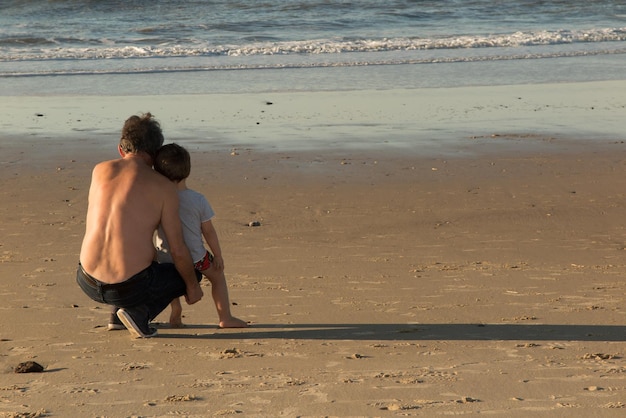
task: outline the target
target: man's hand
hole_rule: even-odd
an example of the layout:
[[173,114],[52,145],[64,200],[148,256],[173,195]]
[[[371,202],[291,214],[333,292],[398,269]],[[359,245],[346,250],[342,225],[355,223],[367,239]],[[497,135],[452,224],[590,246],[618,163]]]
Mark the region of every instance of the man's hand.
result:
[[187,304],[191,305],[201,300],[203,296],[203,291],[199,283],[196,282],[195,286],[189,286],[187,287],[187,291],[185,295],[185,299]]

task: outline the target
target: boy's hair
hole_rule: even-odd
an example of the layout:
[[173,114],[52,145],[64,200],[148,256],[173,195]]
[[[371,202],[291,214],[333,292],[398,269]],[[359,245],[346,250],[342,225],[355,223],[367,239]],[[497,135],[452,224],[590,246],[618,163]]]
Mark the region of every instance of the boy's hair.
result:
[[172,143],[163,146],[159,149],[155,158],[154,169],[172,181],[178,182],[184,180],[189,176],[191,167],[190,156],[189,152],[184,148],[178,144]]
[[135,154],[141,152],[145,152],[153,158],[155,157],[156,153],[163,143],[164,139],[159,122],[154,119],[152,115],[148,112],[140,116],[134,115],[126,120],[122,129],[121,138],[119,143],[121,150],[127,153]]

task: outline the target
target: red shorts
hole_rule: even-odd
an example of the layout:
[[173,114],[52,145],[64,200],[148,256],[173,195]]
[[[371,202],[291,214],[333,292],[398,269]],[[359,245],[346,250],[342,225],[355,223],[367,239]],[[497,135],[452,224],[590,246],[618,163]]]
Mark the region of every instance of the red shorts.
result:
[[196,270],[201,271],[207,270],[209,269],[214,258],[212,254],[211,253],[207,251],[204,256],[202,260],[196,262],[194,266]]

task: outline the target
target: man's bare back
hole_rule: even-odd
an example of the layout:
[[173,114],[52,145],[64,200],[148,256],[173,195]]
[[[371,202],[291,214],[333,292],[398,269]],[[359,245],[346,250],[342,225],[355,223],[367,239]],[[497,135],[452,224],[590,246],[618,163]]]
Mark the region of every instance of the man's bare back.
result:
[[176,192],[168,180],[154,171],[139,154],[128,154],[123,158],[98,164],[93,171],[92,182],[89,193],[89,208],[86,221],[86,232],[82,246],[80,258],[83,268],[91,275],[106,283],[120,283],[148,267],[154,259],[154,248],[152,244],[152,236],[161,221],[161,211],[166,206],[167,196]]

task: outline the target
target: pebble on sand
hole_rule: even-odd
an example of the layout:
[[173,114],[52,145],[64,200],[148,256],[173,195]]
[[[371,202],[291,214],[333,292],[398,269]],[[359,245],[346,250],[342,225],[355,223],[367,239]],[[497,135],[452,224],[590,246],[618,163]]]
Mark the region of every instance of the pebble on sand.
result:
[[44,368],[44,367],[37,363],[33,361],[28,361],[19,364],[15,368],[15,373],[39,373],[43,372]]

